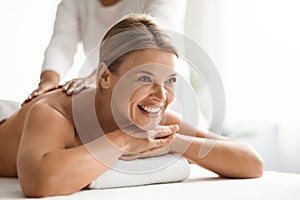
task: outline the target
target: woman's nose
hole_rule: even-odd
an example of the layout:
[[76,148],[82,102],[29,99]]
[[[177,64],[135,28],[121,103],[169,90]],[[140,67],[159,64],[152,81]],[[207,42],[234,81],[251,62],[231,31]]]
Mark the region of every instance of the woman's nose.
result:
[[153,93],[152,98],[157,101],[162,102],[164,102],[167,98],[167,92],[163,85],[161,84],[157,84],[157,83],[153,85]]

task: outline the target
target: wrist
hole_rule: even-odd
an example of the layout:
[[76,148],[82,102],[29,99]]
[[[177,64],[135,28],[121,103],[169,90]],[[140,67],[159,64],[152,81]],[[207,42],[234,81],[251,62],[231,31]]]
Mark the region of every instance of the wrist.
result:
[[89,76],[85,77],[85,79],[88,83],[88,84],[92,85],[96,83],[96,70],[94,70],[93,73],[92,72]]
[[185,153],[185,152],[189,147],[192,143],[192,141],[190,141],[191,137],[189,136],[184,135],[180,134],[177,133],[176,136],[175,140],[172,142],[171,147],[171,152],[174,153],[181,154],[181,155]]
[[121,130],[116,130],[112,132],[106,134],[106,136],[108,139],[112,144],[113,145],[117,148],[123,152],[127,151],[126,150],[127,142],[126,143],[126,138],[123,137],[123,134],[121,134]]
[[43,72],[42,73],[40,79],[40,83],[50,82],[56,84],[58,84],[59,80],[59,76],[56,72],[52,71],[45,71]]
[[171,146],[170,149],[170,153],[179,153],[179,148],[178,148],[180,144],[180,137],[178,133],[176,133],[176,136],[174,140],[170,145]]
[[92,79],[96,78],[97,72],[96,68],[91,74],[87,76],[87,78]]
[[110,167],[111,166],[115,163],[115,161],[119,159],[124,153],[121,148],[118,147],[118,142],[117,144],[116,139],[118,139],[118,137],[116,137],[115,133],[111,132],[104,135],[98,138],[91,142],[84,145],[85,147],[91,155],[99,161],[106,165]]

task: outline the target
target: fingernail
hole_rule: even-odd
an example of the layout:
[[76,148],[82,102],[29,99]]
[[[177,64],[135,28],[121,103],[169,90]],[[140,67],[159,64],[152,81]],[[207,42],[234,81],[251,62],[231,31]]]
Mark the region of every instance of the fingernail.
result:
[[172,125],[172,129],[179,129],[179,127],[176,123],[176,125]]
[[69,90],[65,93],[68,95],[72,95],[72,90]]

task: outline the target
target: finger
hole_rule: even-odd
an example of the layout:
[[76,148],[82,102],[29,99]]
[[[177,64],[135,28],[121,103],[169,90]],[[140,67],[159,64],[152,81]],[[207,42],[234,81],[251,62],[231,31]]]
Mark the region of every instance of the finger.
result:
[[68,88],[68,90],[66,92],[67,95],[72,95],[73,93],[74,88],[72,87]]
[[85,88],[85,84],[83,83],[78,83],[75,87],[74,85],[73,93],[78,93],[83,89]]
[[33,92],[33,93],[29,95],[21,105],[22,106],[26,103],[27,103],[33,99],[35,97],[39,95],[36,95],[36,92]]
[[62,87],[63,91],[66,92],[70,86],[70,85],[72,82],[73,81],[69,81],[65,83]]
[[22,105],[25,103],[29,102],[29,101],[38,96],[42,94],[51,89],[53,88],[51,87],[44,87],[45,84],[40,83],[38,88],[31,93],[23,103]]
[[31,100],[35,97],[38,96],[38,92],[36,90],[30,94],[27,98],[26,100],[30,101]]
[[159,128],[157,134],[155,134],[154,138],[161,138],[166,137],[172,134],[173,134],[177,133],[175,132],[179,130],[179,126],[177,125],[171,125],[169,126],[163,126]]
[[54,88],[52,87],[44,87],[40,86],[39,88],[34,91],[31,95],[32,95],[32,99],[33,98],[45,93],[46,92]]
[[33,91],[31,95],[32,99],[33,98],[39,95],[39,90],[38,89],[34,91]]
[[25,99],[21,105],[22,108],[26,103],[30,102],[32,98],[30,94],[27,98],[28,99]]
[[31,94],[27,97],[26,101],[27,100],[31,100],[33,98]]
[[150,157],[163,155],[168,153],[168,151],[165,151],[165,147],[155,147],[157,148],[153,148],[140,153],[139,157]]
[[134,155],[125,156],[121,156],[120,158],[121,160],[130,161],[130,160],[134,160],[140,157],[142,157],[137,154]]
[[175,139],[175,135],[173,133],[172,135],[162,138],[156,138],[152,139],[152,144],[154,148],[156,147],[160,147],[165,146],[169,144]]
[[71,81],[70,81],[67,86],[68,87],[64,87],[64,92],[68,95],[72,95],[74,89],[74,85],[76,84],[75,80]]
[[25,101],[29,101],[35,97],[36,95],[37,97],[36,92],[38,90],[34,90],[27,98]]

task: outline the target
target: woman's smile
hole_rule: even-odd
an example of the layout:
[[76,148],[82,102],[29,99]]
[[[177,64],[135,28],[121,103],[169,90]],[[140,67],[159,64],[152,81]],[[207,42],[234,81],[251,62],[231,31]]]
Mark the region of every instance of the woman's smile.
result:
[[163,106],[159,105],[150,106],[138,105],[137,106],[141,113],[150,118],[155,118],[161,115],[163,111]]

